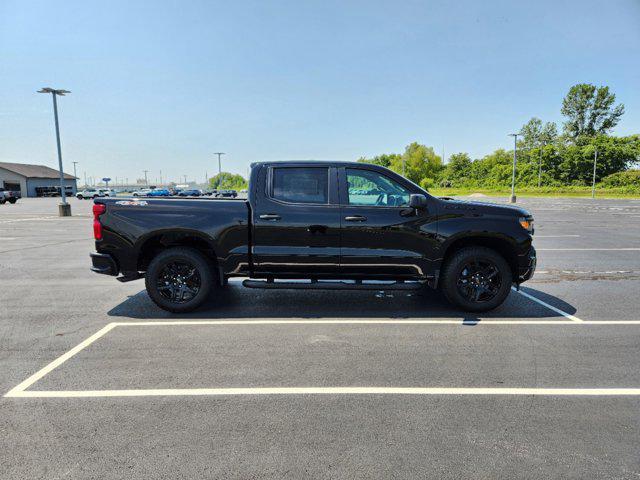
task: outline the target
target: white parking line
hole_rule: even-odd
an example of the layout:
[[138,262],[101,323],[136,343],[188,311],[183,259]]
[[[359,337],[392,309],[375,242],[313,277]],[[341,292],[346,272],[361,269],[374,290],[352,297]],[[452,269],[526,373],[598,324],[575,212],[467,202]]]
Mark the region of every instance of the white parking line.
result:
[[518,290],[513,287],[512,286],[512,290],[537,303],[575,322],[582,322],[584,321],[547,303],[521,290]]
[[11,390],[4,396],[16,396],[11,394],[20,392],[32,385],[47,374],[88,346],[117,326],[115,323],[109,323],[100,330],[67,352],[56,359],[34,374],[29,377]]
[[565,235],[535,235],[535,239],[542,238],[557,238],[576,237],[580,237],[580,235],[576,234],[567,234]]
[[278,320],[274,319],[232,320],[156,321],[128,322],[112,322],[29,377],[4,395],[5,397],[38,398],[109,397],[153,396],[168,395],[297,395],[330,394],[461,395],[547,395],[570,396],[617,396],[640,395],[640,388],[527,388],[515,387],[511,388],[499,387],[458,388],[440,387],[279,387],[233,388],[165,389],[102,390],[74,391],[27,391],[26,389],[113,329],[120,326],[146,326],[229,325],[274,325],[305,324],[362,325],[371,324],[404,325],[452,324],[462,326],[475,325],[574,325],[640,325],[640,320],[596,321],[584,321],[557,308],[523,291],[516,292],[570,320],[492,320],[460,319],[456,320],[434,319],[416,320],[394,319],[298,319]]
[[536,251],[595,251],[640,251],[640,247],[630,247],[626,248],[536,248]]
[[640,396],[640,388],[556,388],[484,387],[468,388],[446,387],[374,387],[268,387],[246,388],[208,388],[186,389],[151,389],[117,390],[57,391],[26,391],[6,394],[5,397],[40,398],[125,397],[154,396],[198,396],[283,395],[437,395],[517,395],[540,396]]

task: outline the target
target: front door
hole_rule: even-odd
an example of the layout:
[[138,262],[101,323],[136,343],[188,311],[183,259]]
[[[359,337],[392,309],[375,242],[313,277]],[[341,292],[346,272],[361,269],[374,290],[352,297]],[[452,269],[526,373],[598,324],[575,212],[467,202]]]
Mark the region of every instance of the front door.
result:
[[325,273],[335,273],[339,266],[340,254],[340,209],[337,190],[337,169],[329,166],[301,166],[265,166],[261,183],[264,187],[264,193],[260,192],[253,214],[253,245],[252,256],[254,272],[265,274],[273,273],[282,275],[307,277]]
[[384,278],[425,278],[431,271],[431,261],[435,252],[437,227],[435,211],[431,197],[427,197],[429,205],[424,209],[416,210],[408,207],[411,193],[425,193],[401,177],[393,178],[388,174],[364,167],[340,168],[340,192],[342,231],[341,246],[341,270],[343,274],[348,275]]

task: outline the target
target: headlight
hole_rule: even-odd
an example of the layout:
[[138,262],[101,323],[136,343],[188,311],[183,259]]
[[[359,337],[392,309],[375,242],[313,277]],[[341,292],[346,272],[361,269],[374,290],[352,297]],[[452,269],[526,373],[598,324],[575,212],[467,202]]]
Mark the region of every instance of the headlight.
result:
[[532,235],[533,235],[534,231],[534,221],[533,217],[529,216],[527,217],[520,217],[519,220],[520,225]]

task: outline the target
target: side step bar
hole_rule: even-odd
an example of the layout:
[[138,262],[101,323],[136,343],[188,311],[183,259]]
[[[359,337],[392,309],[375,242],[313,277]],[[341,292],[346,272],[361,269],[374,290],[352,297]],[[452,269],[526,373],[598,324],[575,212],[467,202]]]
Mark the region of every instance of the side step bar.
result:
[[290,289],[323,290],[367,290],[371,291],[392,290],[417,290],[423,287],[425,284],[418,282],[371,282],[367,283],[361,282],[331,281],[315,281],[303,282],[281,281],[257,280],[246,279],[242,283],[244,287],[262,289]]

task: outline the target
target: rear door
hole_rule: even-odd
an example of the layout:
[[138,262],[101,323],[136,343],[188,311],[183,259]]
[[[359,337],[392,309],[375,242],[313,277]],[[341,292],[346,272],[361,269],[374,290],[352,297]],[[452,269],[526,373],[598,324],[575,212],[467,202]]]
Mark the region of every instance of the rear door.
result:
[[431,197],[427,195],[428,204],[426,208],[418,210],[408,207],[411,193],[424,194],[419,188],[402,178],[391,173],[363,166],[340,168],[340,192],[342,231],[341,248],[341,272],[346,275],[385,278],[425,278],[431,273],[434,256],[436,249],[437,219],[434,202]]
[[253,207],[253,223],[252,258],[255,272],[266,274],[270,273],[294,276],[298,275],[307,277],[316,274],[335,273],[339,267],[340,255],[340,210],[337,187],[337,169],[330,166],[307,164],[293,165],[289,164],[284,166],[264,166],[258,184]]

